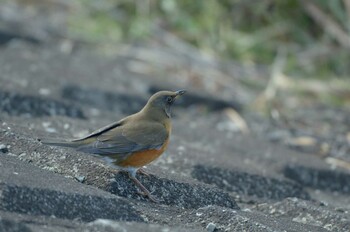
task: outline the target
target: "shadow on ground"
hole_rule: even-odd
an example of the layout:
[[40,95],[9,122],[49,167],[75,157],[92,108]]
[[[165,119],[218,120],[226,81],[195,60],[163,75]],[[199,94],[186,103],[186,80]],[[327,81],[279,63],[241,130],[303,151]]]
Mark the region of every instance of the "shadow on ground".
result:
[[18,40],[22,40],[31,44],[40,45],[40,40],[37,39],[31,36],[27,36],[16,33],[3,30],[0,30],[0,46],[5,45],[10,42],[14,40],[14,39]]
[[[184,208],[198,208],[210,205],[214,205],[236,209],[240,209],[228,193],[223,192],[218,189],[208,188],[193,184],[183,183],[179,183],[175,181],[156,177],[153,175],[148,176],[138,175],[138,178],[141,182],[152,194],[155,197],[159,200],[161,204],[171,205]],[[106,190],[114,194],[124,197],[139,199],[146,199],[138,193],[135,184],[131,181],[126,173],[120,172],[116,174],[116,180],[109,185]]]
[[61,115],[69,117],[83,119],[87,119],[84,115],[82,110],[78,107],[72,104],[65,103],[57,100],[36,96],[23,95],[17,93],[4,91],[0,90],[0,110],[7,113],[12,116],[30,115],[32,117],[39,117],[46,116]]
[[301,185],[318,189],[330,191],[336,191],[341,193],[350,195],[350,174],[337,171],[333,170],[324,170],[301,166],[291,166],[289,165],[284,168],[283,172],[286,177],[291,179],[301,184]]
[[140,97],[134,96],[130,94],[123,94],[108,92],[93,88],[84,88],[74,85],[68,85],[62,88],[62,97],[71,101],[77,102],[99,109],[111,111],[115,111],[120,112],[124,114],[129,114],[134,113],[140,110],[145,104],[146,100]]
[[310,199],[309,194],[305,191],[303,189],[301,185],[287,181],[280,180],[247,173],[230,170],[227,170],[216,167],[212,167],[201,165],[197,165],[193,167],[192,176],[202,182],[209,184],[213,184],[222,189],[226,191],[234,192],[241,194],[255,197],[260,198],[268,199],[279,200],[289,197],[297,197],[303,199]]

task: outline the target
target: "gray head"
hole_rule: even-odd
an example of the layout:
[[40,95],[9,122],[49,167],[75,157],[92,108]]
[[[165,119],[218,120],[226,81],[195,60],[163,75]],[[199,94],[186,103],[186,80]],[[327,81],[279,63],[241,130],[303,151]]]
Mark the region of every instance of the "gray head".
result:
[[177,97],[182,95],[187,91],[183,90],[178,90],[180,91],[160,91],[151,96],[143,110],[152,111],[152,114],[165,114],[169,119],[171,116],[171,107],[172,105],[175,101]]

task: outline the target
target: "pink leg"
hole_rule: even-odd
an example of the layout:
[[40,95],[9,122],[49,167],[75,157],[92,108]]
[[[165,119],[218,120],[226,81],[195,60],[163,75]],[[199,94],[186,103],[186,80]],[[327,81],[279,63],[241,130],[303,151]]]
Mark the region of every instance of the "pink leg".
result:
[[141,184],[141,182],[133,175],[134,174],[129,172],[129,176],[134,182],[142,191],[140,194],[147,196],[151,201],[155,203],[159,203],[159,200],[158,200],[151,195],[151,194],[145,186]]
[[141,168],[139,170],[138,168],[138,173],[142,174],[148,177],[150,177],[150,174],[149,173],[144,170],[146,169]]

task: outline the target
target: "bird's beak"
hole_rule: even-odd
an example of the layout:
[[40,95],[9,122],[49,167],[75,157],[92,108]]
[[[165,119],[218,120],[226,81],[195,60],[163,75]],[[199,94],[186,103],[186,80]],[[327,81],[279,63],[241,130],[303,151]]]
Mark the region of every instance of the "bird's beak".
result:
[[186,93],[186,90],[179,90],[174,93],[176,93],[176,97],[179,96],[180,96]]

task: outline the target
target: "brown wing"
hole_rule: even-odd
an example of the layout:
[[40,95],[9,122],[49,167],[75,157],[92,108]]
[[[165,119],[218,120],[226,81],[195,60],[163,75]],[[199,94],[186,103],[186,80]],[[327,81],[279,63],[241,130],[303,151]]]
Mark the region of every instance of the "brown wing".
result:
[[72,142],[79,142],[93,137],[98,136],[103,133],[114,128],[118,127],[122,125],[123,121],[117,121],[119,122],[115,122],[110,124],[95,131],[84,137],[78,139],[74,139],[70,141]]
[[128,154],[132,152],[141,151],[152,149],[160,149],[168,137],[168,133],[166,129],[162,124],[154,122],[149,122],[139,121],[141,122],[127,123],[102,132],[95,135],[96,137],[94,141],[88,144],[79,147],[78,150],[85,152],[103,155],[124,154]]

